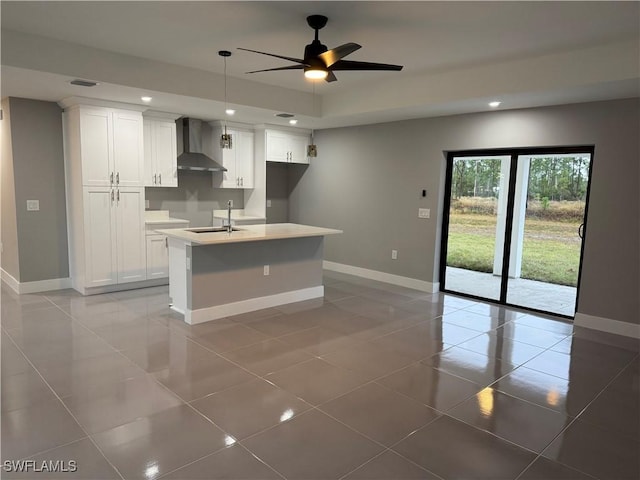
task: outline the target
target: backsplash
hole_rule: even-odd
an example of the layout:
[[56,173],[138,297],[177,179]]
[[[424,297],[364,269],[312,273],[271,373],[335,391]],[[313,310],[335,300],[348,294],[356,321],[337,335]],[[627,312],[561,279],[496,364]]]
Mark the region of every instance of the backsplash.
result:
[[232,200],[234,209],[244,208],[244,201],[243,190],[237,189],[225,189],[213,188],[211,174],[199,172],[178,171],[178,187],[171,188],[153,187],[145,188],[145,195],[149,205],[148,210],[169,210],[171,217],[189,220],[191,227],[208,226],[212,224],[212,210],[217,209],[225,209],[228,200]]

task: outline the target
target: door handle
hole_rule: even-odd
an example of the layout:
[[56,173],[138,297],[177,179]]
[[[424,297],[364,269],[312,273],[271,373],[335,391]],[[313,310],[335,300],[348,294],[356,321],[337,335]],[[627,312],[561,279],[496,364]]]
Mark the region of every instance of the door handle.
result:
[[585,225],[583,222],[578,228],[578,236],[582,239],[584,239],[584,229]]

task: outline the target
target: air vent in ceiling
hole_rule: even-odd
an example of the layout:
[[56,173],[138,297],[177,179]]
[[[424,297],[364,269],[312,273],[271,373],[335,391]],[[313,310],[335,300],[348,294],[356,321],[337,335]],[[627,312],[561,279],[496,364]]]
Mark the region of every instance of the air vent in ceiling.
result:
[[89,87],[93,87],[99,84],[96,82],[85,80],[79,79],[75,79],[71,81],[70,80],[70,84],[80,86]]
[[284,113],[275,114],[275,116],[282,118],[290,118],[295,116],[293,114],[285,113]]

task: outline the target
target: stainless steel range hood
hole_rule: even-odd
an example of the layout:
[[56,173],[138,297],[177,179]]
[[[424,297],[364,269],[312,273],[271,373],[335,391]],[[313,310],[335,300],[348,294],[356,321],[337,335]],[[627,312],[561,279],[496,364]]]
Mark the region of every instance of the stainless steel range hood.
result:
[[202,153],[202,121],[186,117],[182,119],[183,125],[183,153],[179,155],[177,159],[178,169],[183,170],[211,172],[222,172],[228,170],[209,157]]

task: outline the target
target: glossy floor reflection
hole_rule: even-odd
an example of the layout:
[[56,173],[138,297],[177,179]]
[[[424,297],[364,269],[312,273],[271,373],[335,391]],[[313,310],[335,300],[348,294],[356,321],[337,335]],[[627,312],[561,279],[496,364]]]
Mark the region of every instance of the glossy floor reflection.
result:
[[69,290],[18,296],[2,285],[2,461],[77,461],[78,472],[63,474],[2,471],[2,478],[167,479],[496,479],[640,479],[640,375],[638,342],[573,327],[568,323],[450,295],[430,294],[326,271],[325,298],[250,313],[190,327],[168,309],[168,287],[160,287],[86,297]]

